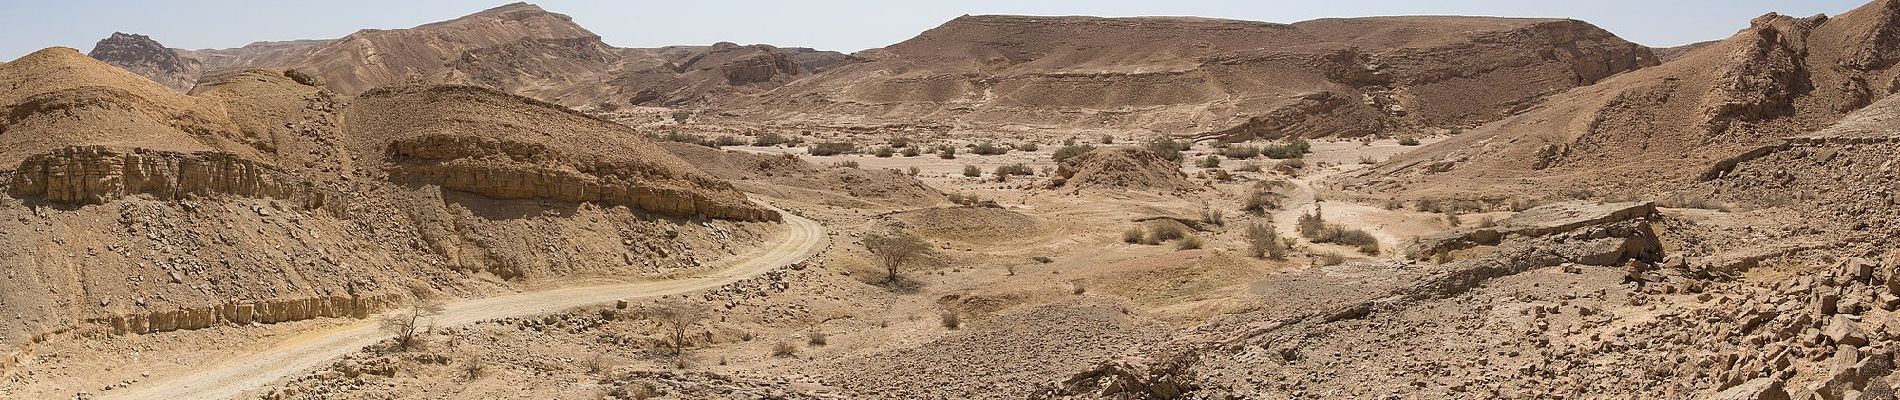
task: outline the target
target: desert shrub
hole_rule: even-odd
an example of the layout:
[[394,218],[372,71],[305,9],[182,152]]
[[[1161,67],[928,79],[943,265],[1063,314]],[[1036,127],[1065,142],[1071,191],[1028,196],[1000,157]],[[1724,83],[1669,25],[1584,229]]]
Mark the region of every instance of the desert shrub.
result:
[[1056,163],[1061,163],[1066,160],[1092,151],[1095,147],[1088,145],[1072,145],[1070,146],[1065,146],[1056,150],[1052,155],[1053,158]]
[[906,174],[910,176],[917,176],[920,172],[920,168],[916,166],[911,166],[906,170]]
[[1176,242],[1177,250],[1188,250],[1199,249],[1203,247],[1202,239],[1197,236],[1187,236]]
[[1417,146],[1421,144],[1417,138],[1409,137],[1403,137],[1398,140],[1398,144],[1405,146]]
[[981,171],[980,168],[974,165],[965,165],[963,168],[962,175],[968,177],[977,177],[981,175]]
[[1269,210],[1276,210],[1281,207],[1280,200],[1281,196],[1276,193],[1266,192],[1257,192],[1243,199],[1242,210],[1258,215],[1264,213]]
[[1034,175],[1035,173],[1033,169],[1025,164],[1019,163],[1014,164],[997,166],[994,173],[999,176],[1016,175]]
[[1104,134],[1099,141],[1100,144],[1114,144],[1114,139],[1112,135]]
[[895,150],[892,148],[887,146],[883,146],[878,148],[873,151],[873,156],[881,158],[890,158],[895,154]]
[[841,161],[834,164],[835,166],[847,168],[859,168],[860,166],[859,162],[854,160],[847,160],[845,161]]
[[1476,223],[1476,227],[1481,228],[1488,228],[1495,227],[1496,223],[1495,219],[1489,216],[1484,216],[1479,219]]
[[1420,199],[1414,203],[1414,208],[1420,212],[1439,213],[1445,210],[1441,203],[1434,199]]
[[1244,235],[1248,244],[1249,255],[1256,258],[1284,259],[1286,247],[1271,224],[1256,222],[1248,226]]
[[1281,144],[1269,144],[1260,149],[1261,155],[1274,159],[1292,159],[1301,158],[1305,155],[1289,146]]
[[1249,163],[1235,169],[1235,171],[1244,172],[1261,172],[1262,168],[1257,164]]
[[1224,214],[1221,210],[1212,208],[1204,207],[1201,211],[1201,218],[1202,222],[1215,225],[1224,225]]
[[1275,170],[1292,171],[1296,171],[1305,167],[1306,165],[1303,159],[1296,158],[1281,160],[1275,165]]
[[1227,158],[1236,159],[1249,159],[1257,157],[1261,155],[1260,148],[1253,146],[1229,146],[1221,150],[1221,154]]
[[848,142],[821,142],[812,144],[809,149],[808,153],[815,156],[827,156],[852,153],[856,150],[856,145]]
[[1386,210],[1398,210],[1404,207],[1404,202],[1400,200],[1396,199],[1388,199],[1383,203],[1382,207]]
[[736,136],[724,135],[715,140],[718,147],[733,146],[737,146],[747,144],[744,140]]
[[1314,213],[1304,213],[1297,219],[1296,226],[1296,230],[1301,236],[1311,238],[1317,237],[1323,233],[1326,225],[1322,216],[1316,212]]
[[808,344],[812,346],[824,346],[828,344],[828,335],[820,331],[814,331],[809,332],[808,339]]
[[1149,237],[1152,242],[1156,243],[1179,239],[1187,236],[1184,228],[1177,224],[1167,223],[1157,223],[1150,227]]
[[960,315],[954,311],[944,311],[940,313],[940,325],[945,328],[951,330],[956,330],[960,328],[961,322]]
[[941,159],[956,159],[956,151],[955,147],[951,146],[942,146],[938,154]]
[[797,348],[789,342],[780,341],[773,345],[772,356],[782,358],[795,356]]
[[1141,243],[1144,236],[1142,229],[1138,228],[1131,228],[1123,232],[1122,238],[1123,242],[1131,244]]
[[1025,142],[1014,147],[1018,150],[1029,152],[1034,152],[1039,150],[1039,145],[1034,142]]
[[1449,226],[1454,227],[1458,227],[1462,225],[1462,219],[1458,211],[1454,209],[1448,209],[1444,211],[1444,219]]
[[776,133],[764,133],[755,137],[752,143],[755,146],[776,146],[787,142],[787,139],[783,135]]
[[1213,155],[1208,155],[1197,162],[1197,165],[1202,168],[1219,168],[1221,161],[1221,157]]
[[1377,162],[1373,157],[1369,156],[1360,156],[1358,162],[1361,164],[1371,165],[1372,164],[1376,164]]
[[920,150],[913,146],[909,147],[905,147],[901,154],[902,156],[907,157],[915,157],[920,155]]
[[1325,266],[1329,266],[1343,264],[1345,260],[1344,256],[1333,252],[1327,252],[1316,256],[1319,264]]
[[1179,162],[1183,160],[1183,156],[1181,152],[1183,149],[1182,143],[1173,139],[1174,138],[1165,136],[1148,143],[1147,148],[1162,158],[1174,162]]
[[889,146],[896,148],[906,148],[910,147],[910,139],[906,137],[902,136],[893,136],[889,141]]
[[1005,147],[997,146],[989,142],[985,142],[974,146],[971,153],[984,156],[1006,154],[1009,150]]
[[1212,178],[1218,181],[1225,182],[1233,180],[1234,176],[1225,170],[1216,169],[1212,171]]

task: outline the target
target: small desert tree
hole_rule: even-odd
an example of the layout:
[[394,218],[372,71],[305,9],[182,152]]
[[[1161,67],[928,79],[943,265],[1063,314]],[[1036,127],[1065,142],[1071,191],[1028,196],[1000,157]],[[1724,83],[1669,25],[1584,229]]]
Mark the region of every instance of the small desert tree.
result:
[[415,300],[408,309],[384,315],[380,327],[385,331],[395,335],[399,349],[407,350],[413,348],[417,343],[417,332],[422,329],[424,319],[440,314],[443,310],[441,303],[430,300]]
[[665,299],[643,309],[644,316],[662,325],[666,332],[669,343],[672,349],[672,354],[676,359],[684,355],[688,331],[696,324],[705,318],[707,313],[704,305],[677,299]]
[[931,247],[926,242],[914,235],[907,232],[897,231],[895,232],[868,235],[864,240],[864,245],[875,257],[876,261],[887,271],[886,282],[893,283],[898,281],[901,268],[910,261],[929,252]]

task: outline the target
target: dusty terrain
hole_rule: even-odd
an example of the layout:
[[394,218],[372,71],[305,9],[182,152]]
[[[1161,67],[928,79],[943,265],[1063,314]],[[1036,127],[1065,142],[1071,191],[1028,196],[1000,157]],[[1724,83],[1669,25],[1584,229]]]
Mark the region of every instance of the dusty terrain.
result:
[[0,397],[347,399],[468,398],[1120,399],[1541,398],[1893,399],[1900,337],[1899,100],[1893,94],[1900,1],[1879,0],[1840,16],[1762,16],[1728,39],[1662,50],[1635,45],[1580,20],[1434,16],[1327,19],[1286,24],[1179,17],[964,16],[892,46],[850,54],[760,44],[614,49],[563,15],[519,3],[410,29],[358,32],[343,39],[260,43],[232,50],[176,51],[140,35],[113,35],[91,53],[55,47],[0,65],[0,310],[15,322],[0,325]]

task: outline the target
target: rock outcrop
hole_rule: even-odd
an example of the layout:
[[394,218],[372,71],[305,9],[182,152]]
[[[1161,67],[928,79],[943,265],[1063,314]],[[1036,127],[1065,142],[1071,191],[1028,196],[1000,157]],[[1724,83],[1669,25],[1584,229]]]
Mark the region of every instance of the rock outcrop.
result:
[[203,71],[203,67],[199,61],[179,55],[174,51],[145,35],[116,32],[110,37],[100,40],[90,52],[89,56],[149,78],[167,87],[183,92],[189,92],[196,83],[197,78]]
[[326,193],[278,171],[273,167],[226,153],[202,152],[189,154],[143,149],[116,149],[103,146],[77,146],[27,158],[14,172],[7,185],[10,194],[17,197],[42,199],[57,203],[81,205],[102,204],[131,195],[148,195],[160,199],[178,199],[190,196],[208,197],[226,195],[292,200],[309,208],[320,208],[329,197]]

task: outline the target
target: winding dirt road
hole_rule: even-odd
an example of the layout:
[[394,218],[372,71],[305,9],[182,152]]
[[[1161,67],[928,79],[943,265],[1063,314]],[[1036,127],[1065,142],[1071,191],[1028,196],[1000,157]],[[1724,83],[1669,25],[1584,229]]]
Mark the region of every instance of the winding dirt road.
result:
[[[612,301],[678,294],[713,288],[762,274],[775,268],[803,261],[824,248],[825,229],[814,221],[788,213],[782,213],[788,230],[783,241],[757,250],[725,269],[702,276],[675,280],[573,287],[450,302],[434,320],[435,326],[454,326],[494,319],[541,314]],[[372,317],[347,325],[301,334],[256,352],[228,359],[185,375],[150,381],[107,393],[105,399],[221,399],[235,397],[364,348],[393,336],[379,329],[378,318]]]

